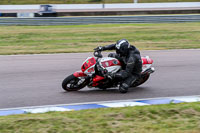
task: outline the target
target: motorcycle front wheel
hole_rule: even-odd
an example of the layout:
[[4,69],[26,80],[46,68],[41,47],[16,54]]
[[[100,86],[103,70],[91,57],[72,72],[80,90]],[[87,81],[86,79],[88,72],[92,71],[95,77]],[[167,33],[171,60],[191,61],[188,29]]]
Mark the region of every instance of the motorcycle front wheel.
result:
[[70,75],[63,80],[62,84],[62,88],[66,91],[77,91],[83,88],[88,84],[88,80],[84,77],[77,78],[77,76],[76,78],[73,74],[71,75]]

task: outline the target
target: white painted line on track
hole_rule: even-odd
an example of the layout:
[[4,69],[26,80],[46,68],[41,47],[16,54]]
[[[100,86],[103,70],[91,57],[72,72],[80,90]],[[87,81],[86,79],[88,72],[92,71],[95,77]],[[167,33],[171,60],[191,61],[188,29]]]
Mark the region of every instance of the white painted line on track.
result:
[[[34,106],[20,107],[12,108],[8,108],[0,109],[0,111],[3,110],[10,110],[21,109],[36,108],[48,107],[61,106],[73,105],[88,104],[96,104],[107,103],[122,102],[137,101],[148,100],[163,99],[169,99],[174,98],[178,99],[178,98],[182,99],[180,98],[185,99],[183,98],[189,99],[191,97],[196,97],[194,98],[199,97],[200,99],[200,95],[193,95],[191,96],[179,96],[167,97],[163,97],[149,98],[133,99],[120,100],[104,101],[100,101],[88,102],[78,103],[64,104],[60,104],[48,105]],[[195,100],[194,102],[196,102]]]
[[176,103],[191,102],[200,102],[200,95],[195,95],[193,96],[186,96],[168,97],[149,98],[143,99],[133,99],[123,100],[105,101],[92,102],[82,103],[64,104],[50,105],[38,106],[22,107],[16,108],[12,108],[0,109],[0,116],[13,115],[17,114],[36,113],[43,113],[53,111],[68,111],[79,110],[88,109],[103,108],[118,107],[137,106],[151,105],[164,104]]

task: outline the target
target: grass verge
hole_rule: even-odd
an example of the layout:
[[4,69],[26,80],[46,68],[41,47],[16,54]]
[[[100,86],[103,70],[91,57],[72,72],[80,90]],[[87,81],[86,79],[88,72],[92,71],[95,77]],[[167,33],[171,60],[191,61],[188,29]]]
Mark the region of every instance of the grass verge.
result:
[[95,109],[67,112],[51,112],[43,114],[26,114],[20,115],[6,116],[0,117],[0,132],[5,133],[11,133],[15,132],[20,133],[67,133],[86,133],[84,132],[91,133],[140,133],[196,133],[200,133],[200,101],[195,103],[188,103],[174,104],[164,105],[142,106],[131,107],[117,108],[107,108]]
[[163,23],[159,24],[102,24],[80,25],[56,26],[0,26],[0,55],[15,54],[28,54],[51,53],[81,52],[87,52],[92,51],[95,47],[114,43],[118,40],[124,38],[128,39],[133,45],[133,43],[141,50],[145,50],[152,49],[156,50],[169,49],[187,49],[200,48],[200,23]]

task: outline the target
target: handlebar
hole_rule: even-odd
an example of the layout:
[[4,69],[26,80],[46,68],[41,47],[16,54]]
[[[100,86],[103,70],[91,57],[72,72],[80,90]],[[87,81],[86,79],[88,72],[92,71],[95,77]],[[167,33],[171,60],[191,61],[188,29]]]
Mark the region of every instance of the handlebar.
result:
[[101,53],[101,51],[97,51],[95,50],[93,54],[94,56],[98,58],[102,58],[103,57]]

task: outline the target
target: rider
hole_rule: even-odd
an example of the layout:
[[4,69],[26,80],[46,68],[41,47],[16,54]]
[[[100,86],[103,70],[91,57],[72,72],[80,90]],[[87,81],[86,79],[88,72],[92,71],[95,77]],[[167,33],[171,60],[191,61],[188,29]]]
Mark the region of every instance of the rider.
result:
[[119,90],[121,93],[125,93],[129,90],[128,89],[139,77],[142,70],[142,62],[139,50],[134,46],[129,44],[128,40],[124,39],[122,39],[118,41],[117,40],[116,44],[113,44],[101,47],[102,46],[100,46],[94,49],[97,51],[110,50],[116,50],[116,53],[111,53],[107,56],[117,58],[122,64],[122,70],[114,74],[109,75],[114,79],[118,79],[124,81],[120,84],[119,89]]

